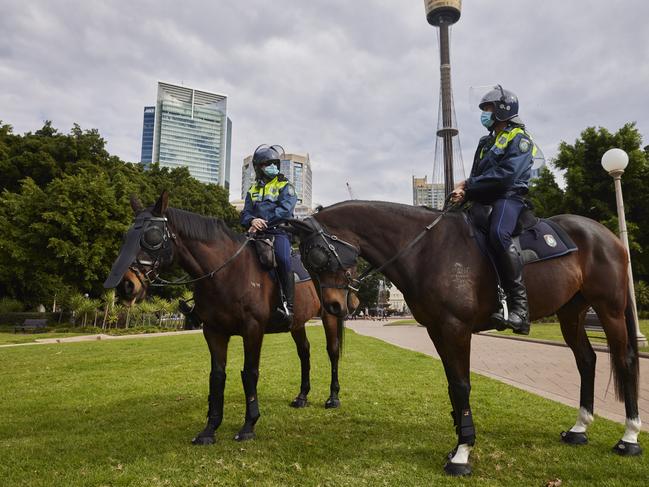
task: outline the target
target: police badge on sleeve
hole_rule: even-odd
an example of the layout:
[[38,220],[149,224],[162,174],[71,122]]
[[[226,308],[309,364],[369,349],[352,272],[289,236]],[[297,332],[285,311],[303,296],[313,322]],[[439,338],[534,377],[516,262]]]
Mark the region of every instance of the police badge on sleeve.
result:
[[524,138],[521,138],[519,142],[519,149],[521,153],[527,153],[530,149],[531,145],[530,141]]

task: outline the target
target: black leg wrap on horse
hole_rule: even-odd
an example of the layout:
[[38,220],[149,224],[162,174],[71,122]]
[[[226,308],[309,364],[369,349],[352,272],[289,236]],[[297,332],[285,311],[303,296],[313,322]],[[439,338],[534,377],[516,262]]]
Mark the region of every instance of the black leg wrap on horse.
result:
[[211,372],[210,377],[210,390],[211,394],[208,398],[208,411],[207,415],[209,424],[217,428],[221,424],[223,417],[224,393],[226,378],[226,372],[219,368]]
[[258,370],[247,370],[245,369],[241,371],[241,375],[246,401],[246,420],[249,421],[256,422],[260,415],[257,394],[256,390],[259,374]]
[[453,418],[454,424],[458,438],[458,444],[467,444],[473,446],[475,443],[475,429],[472,418],[472,414],[469,405],[470,385],[465,383],[450,383],[448,387],[453,409],[451,414]]
[[458,436],[458,444],[467,444],[471,446],[475,445],[475,430],[470,409],[465,409],[460,412],[459,424],[456,424],[456,432]]

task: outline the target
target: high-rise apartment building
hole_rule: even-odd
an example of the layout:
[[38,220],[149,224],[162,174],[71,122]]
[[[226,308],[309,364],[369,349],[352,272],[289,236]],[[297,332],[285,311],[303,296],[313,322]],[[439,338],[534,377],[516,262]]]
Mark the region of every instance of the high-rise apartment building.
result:
[[[159,82],[156,105],[153,110],[154,120],[151,161],[145,161],[145,135],[143,131],[142,162],[157,162],[162,167],[173,168],[186,165],[193,177],[202,182],[217,184],[229,189],[230,177],[231,131],[233,126],[227,115],[227,96],[177,85]],[[147,126],[147,117],[152,113],[146,111],[153,107],[146,107],[144,125]]]
[[413,205],[418,206],[426,206],[437,209],[442,209],[444,205],[446,195],[444,183],[427,183],[427,176],[419,178],[413,176]]
[[146,165],[152,162],[155,119],[155,106],[150,106],[148,107],[144,107],[143,122],[142,138],[140,162]]
[[[306,216],[312,212],[312,172],[309,154],[304,156],[296,154],[284,154],[280,163],[280,170],[294,186],[298,200],[295,212],[298,217]],[[245,200],[246,195],[255,178],[254,169],[252,163],[252,154],[244,159],[242,169],[242,176],[241,197]]]

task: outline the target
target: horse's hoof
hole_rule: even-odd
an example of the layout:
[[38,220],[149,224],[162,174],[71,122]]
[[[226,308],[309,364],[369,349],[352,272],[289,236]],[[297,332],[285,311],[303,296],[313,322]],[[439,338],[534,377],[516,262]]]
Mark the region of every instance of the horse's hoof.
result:
[[329,398],[325,403],[325,409],[328,409],[339,408],[341,403],[339,399],[335,398]]
[[584,433],[568,431],[563,431],[561,434],[561,441],[567,444],[572,445],[584,445],[588,443],[588,439],[586,434]]
[[192,444],[195,445],[210,445],[215,443],[215,438],[212,436],[200,436],[200,435],[192,439]]
[[451,476],[466,476],[471,475],[472,472],[470,464],[466,463],[461,464],[448,461],[445,465],[444,468],[445,473]]
[[290,406],[294,408],[302,408],[306,407],[308,403],[307,398],[305,398],[298,396],[290,403]]
[[256,436],[254,432],[238,432],[233,439],[240,442],[255,439]]
[[638,443],[631,443],[621,440],[612,448],[614,452],[622,456],[637,456],[642,454],[642,449]]

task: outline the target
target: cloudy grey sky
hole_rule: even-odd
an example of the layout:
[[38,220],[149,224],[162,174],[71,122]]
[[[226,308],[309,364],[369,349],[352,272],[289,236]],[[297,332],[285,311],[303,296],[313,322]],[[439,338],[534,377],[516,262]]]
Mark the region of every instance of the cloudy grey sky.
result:
[[[111,152],[128,161],[139,161],[143,105],[154,104],[158,79],[229,95],[229,114],[234,123],[231,200],[240,197],[241,160],[260,143],[280,143],[290,152],[309,152],[313,162],[315,202],[327,204],[347,198],[345,182],[349,181],[357,197],[411,203],[411,175],[431,174],[438,112],[439,68],[436,31],[425,22],[424,0],[214,0],[210,1],[132,0],[0,0],[0,118],[21,132],[37,129],[49,118],[64,132],[76,121],[84,128],[99,128]],[[584,127],[597,124],[614,130],[627,121],[635,121],[649,142],[649,3],[645,0],[518,0],[514,2],[466,0],[461,19],[452,32],[453,85],[465,162],[468,166],[481,129],[478,110],[469,104],[469,87],[499,82],[519,95],[522,105],[521,113],[547,157],[555,154],[559,141],[573,141]]]

